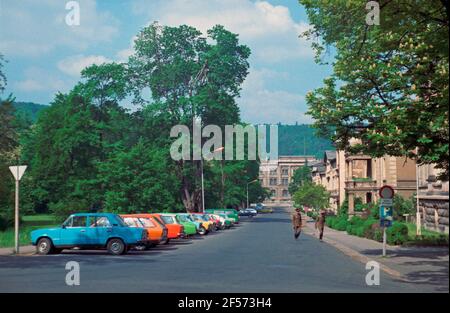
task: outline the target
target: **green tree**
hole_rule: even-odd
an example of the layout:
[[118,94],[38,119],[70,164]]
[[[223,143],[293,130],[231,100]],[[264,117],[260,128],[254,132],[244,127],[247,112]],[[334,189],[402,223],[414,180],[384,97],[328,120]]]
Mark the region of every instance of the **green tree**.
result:
[[330,194],[326,190],[324,186],[311,183],[306,183],[298,189],[298,191],[294,193],[293,198],[295,207],[306,206],[318,210],[327,208],[329,203],[329,198]]
[[301,187],[306,184],[312,182],[311,169],[306,163],[305,165],[300,167],[294,171],[291,182],[289,184],[288,190],[291,195],[296,193],[299,189]]
[[[129,58],[128,65],[130,88],[134,96],[134,102],[146,107],[151,107],[144,112],[151,125],[157,123],[161,127],[157,130],[164,134],[168,134],[172,125],[183,124],[190,127],[192,134],[192,122],[195,117],[201,117],[204,124],[214,124],[222,127],[226,124],[233,124],[239,122],[239,110],[234,98],[239,95],[240,87],[248,73],[249,64],[247,60],[250,54],[249,48],[239,44],[237,35],[227,31],[221,26],[216,26],[206,32],[210,41],[203,37],[201,32],[192,27],[184,25],[177,27],[163,27],[154,22],[139,33],[135,42],[135,53]],[[201,205],[201,198],[200,179],[201,169],[199,161],[179,161],[176,166],[176,175],[181,180],[180,194],[186,209],[191,211],[198,210]],[[152,99],[144,99],[144,94],[150,88]]]
[[[307,95],[308,113],[315,119],[315,125],[321,134],[332,138],[339,149],[347,149],[354,153],[361,152],[377,157],[386,155],[417,157],[414,150],[418,147],[418,163],[435,163],[444,170],[443,176],[448,177],[449,172],[448,73],[449,64],[448,60],[449,46],[448,1],[426,1],[386,0],[378,1],[380,5],[380,25],[368,25],[365,21],[368,12],[365,8],[367,1],[363,0],[348,1],[344,0],[330,1],[308,0],[299,0],[305,6],[312,28],[303,34],[306,38],[313,39],[318,63],[322,61],[321,57],[327,47],[332,46],[335,51],[332,76],[324,80],[324,86],[317,89]],[[350,138],[360,138],[362,143],[351,147],[347,146]]]

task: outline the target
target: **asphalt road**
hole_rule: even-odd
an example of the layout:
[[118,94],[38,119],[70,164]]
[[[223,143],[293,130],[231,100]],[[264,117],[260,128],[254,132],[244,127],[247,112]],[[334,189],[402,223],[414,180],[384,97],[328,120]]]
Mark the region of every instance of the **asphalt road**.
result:
[[[365,282],[366,271],[365,265],[354,261],[328,244],[319,242],[316,238],[302,235],[298,241],[294,240],[288,215],[280,210],[272,214],[261,215],[252,219],[244,217],[239,225],[232,229],[189,240],[182,240],[144,252],[132,252],[126,256],[113,257],[102,251],[68,251],[60,255],[42,256],[0,257],[0,292],[203,292],[207,293],[216,292],[423,292],[425,287],[400,282],[381,272],[380,286],[367,286]],[[66,286],[65,279],[67,272],[65,266],[68,261],[77,261],[80,265],[80,286]]]

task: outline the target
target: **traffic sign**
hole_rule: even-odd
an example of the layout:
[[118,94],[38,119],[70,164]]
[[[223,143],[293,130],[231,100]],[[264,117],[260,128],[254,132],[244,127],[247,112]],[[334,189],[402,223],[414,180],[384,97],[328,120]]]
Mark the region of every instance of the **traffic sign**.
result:
[[380,206],[390,207],[393,206],[393,199],[391,198],[383,198],[381,199],[380,200]]
[[391,199],[393,198],[395,193],[394,189],[391,186],[385,185],[381,187],[379,191],[379,194],[382,199]]
[[28,166],[10,166],[9,168],[16,181],[20,181],[27,167]]

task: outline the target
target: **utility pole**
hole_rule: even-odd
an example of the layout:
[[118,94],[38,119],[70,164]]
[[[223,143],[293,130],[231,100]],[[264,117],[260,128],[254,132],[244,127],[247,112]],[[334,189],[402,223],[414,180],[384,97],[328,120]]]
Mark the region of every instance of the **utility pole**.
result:
[[249,185],[259,180],[256,179],[252,181],[247,183],[246,188],[246,194],[247,204],[247,208],[249,208]]

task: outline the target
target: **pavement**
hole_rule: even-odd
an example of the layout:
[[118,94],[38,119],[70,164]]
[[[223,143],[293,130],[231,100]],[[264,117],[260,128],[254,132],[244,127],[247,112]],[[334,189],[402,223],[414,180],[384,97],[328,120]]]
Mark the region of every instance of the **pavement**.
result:
[[[141,252],[135,251],[123,256],[110,256],[104,251],[65,251],[59,255],[40,256],[36,255],[12,256],[0,256],[0,292],[198,292],[208,293],[223,292],[334,292],[448,292],[448,256],[446,265],[447,281],[444,287],[440,279],[425,279],[419,283],[412,283],[383,271],[380,272],[380,285],[368,286],[366,282],[367,271],[363,262],[349,256],[327,242],[321,242],[311,235],[307,235],[308,229],[297,241],[293,237],[290,216],[284,210],[278,209],[272,214],[260,215],[254,218],[242,218],[239,225],[231,229],[188,240],[178,240],[164,246]],[[80,286],[67,286],[65,280],[68,271],[65,267],[68,261],[77,261],[80,266]],[[442,269],[437,275],[445,275],[444,263]],[[410,264],[416,268],[427,265]]]
[[[431,247],[411,246],[407,247],[386,245],[386,257],[382,256],[383,244],[376,241],[347,234],[345,231],[339,231],[325,227],[323,241],[329,244],[355,260],[365,264],[370,261],[376,261],[380,264],[380,268],[389,275],[403,281],[413,283],[418,285],[422,284],[426,285],[435,286],[435,291],[449,292],[449,247]],[[318,234],[315,228],[315,222],[307,217],[304,232],[307,234],[318,238]]]

